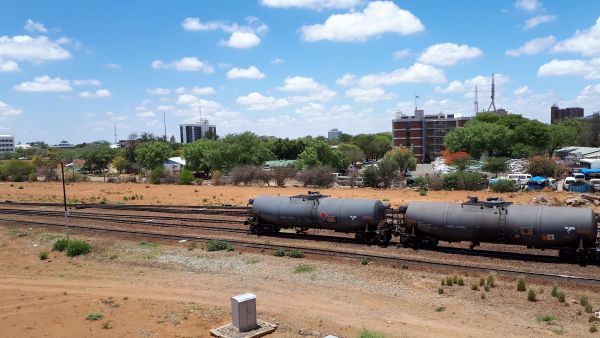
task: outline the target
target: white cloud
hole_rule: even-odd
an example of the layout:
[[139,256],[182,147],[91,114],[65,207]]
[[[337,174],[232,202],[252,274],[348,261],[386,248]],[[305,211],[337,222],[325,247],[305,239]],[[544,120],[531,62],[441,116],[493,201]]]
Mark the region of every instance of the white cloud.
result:
[[411,50],[409,49],[401,49],[403,50],[399,50],[393,53],[393,59],[398,60],[405,58],[411,55]]
[[432,83],[437,84],[446,82],[446,78],[443,70],[432,66],[419,63],[415,63],[410,68],[400,68],[388,73],[383,72],[381,73],[365,75],[358,80],[358,84],[363,87],[373,87],[381,85],[396,85],[402,83]]
[[357,102],[375,102],[379,101],[392,99],[394,97],[391,93],[386,93],[385,90],[379,87],[367,88],[355,87],[357,88],[352,88],[346,91],[346,97],[352,97]]
[[514,95],[519,96],[521,96],[530,93],[530,91],[528,87],[526,86],[522,86],[518,88],[513,92]]
[[264,6],[276,8],[303,8],[315,10],[330,9],[349,9],[353,8],[357,5],[360,4],[361,0],[261,0],[261,4]]
[[277,98],[270,96],[265,96],[257,92],[252,92],[247,95],[238,97],[236,100],[238,104],[246,106],[248,110],[273,110],[285,107],[289,105],[289,102],[285,99]]
[[136,116],[144,119],[153,118],[157,115],[153,112],[148,110],[149,111],[145,111],[137,113]]
[[109,90],[103,89],[101,89],[94,92],[86,91],[79,93],[79,97],[86,98],[102,98],[111,97],[112,95]]
[[178,94],[185,94],[202,95],[206,95],[215,94],[215,92],[214,88],[210,87],[200,87],[196,86],[192,88],[180,87],[178,88],[174,91]]
[[433,65],[448,66],[453,65],[463,60],[473,59],[479,57],[483,54],[479,48],[466,45],[467,44],[460,45],[452,43],[441,43],[439,44],[431,45],[421,54],[418,60],[423,63]]
[[176,109],[176,107],[175,106],[167,105],[160,105],[155,109],[162,111],[171,111]]
[[149,88],[151,89],[147,89],[146,92],[153,95],[168,95],[171,93],[171,89],[165,88]]
[[[575,99],[579,102],[585,102],[587,103],[592,102],[597,105],[598,100],[599,102],[600,94],[600,84],[596,84],[594,85],[587,85],[579,94]],[[1,111],[1,106],[0,109]]]
[[222,41],[221,44],[229,47],[241,49],[245,49],[254,47],[260,44],[261,39],[253,32],[244,32],[236,31],[231,34],[230,38],[226,41]]
[[336,80],[336,84],[343,86],[347,86],[350,85],[355,82],[355,75],[348,73],[346,73],[341,77]]
[[284,59],[280,58],[274,58],[276,59],[272,59],[270,62],[270,63],[275,64],[280,64],[284,62]]
[[0,59],[0,72],[18,72],[21,70],[20,69],[17,63],[11,60],[3,61],[5,60]]
[[45,36],[40,36],[33,38],[26,35],[12,37],[6,36],[0,36],[0,57],[3,58],[15,60],[25,60],[39,63],[45,61],[69,59],[71,57],[70,53],[55,42],[50,40]]
[[174,69],[178,71],[202,71],[205,73],[213,73],[214,71],[213,67],[206,62],[200,60],[195,57],[183,57],[182,59],[166,63],[161,60],[154,60],[151,64],[154,69]]
[[579,53],[585,56],[593,56],[600,55],[600,16],[593,27],[583,30],[577,30],[572,37],[558,42],[554,47],[554,51],[558,52]]
[[[438,93],[449,94],[454,94],[468,91],[470,93],[476,86],[480,88],[488,88],[491,84],[491,76],[478,75],[474,77],[460,82],[462,81],[455,80],[451,82],[445,87],[437,86],[434,91]],[[496,87],[500,87],[509,81],[509,77],[505,75],[501,74],[494,74],[494,80]]]
[[588,60],[564,60],[554,59],[547,63],[539,67],[537,75],[542,77],[545,76],[581,76],[585,79],[600,79],[600,58],[595,58]]
[[180,105],[185,105],[190,106],[185,110],[181,110],[177,111],[177,115],[192,116],[197,116],[200,109],[204,112],[213,112],[219,109],[222,109],[222,106],[218,103],[214,101],[206,100],[190,94],[181,94],[177,99],[176,103]]
[[460,81],[454,80],[447,85],[449,86],[444,87],[438,86],[435,88],[435,92],[440,93],[448,94],[455,93],[463,92],[465,89],[463,83]]
[[523,55],[532,55],[537,54],[543,52],[547,50],[556,43],[556,38],[553,36],[548,36],[546,37],[538,38],[530,40],[518,48],[509,50],[505,54],[509,56],[515,57]]
[[47,30],[43,24],[35,22],[30,19],[29,18],[26,22],[24,29],[30,32],[46,33],[48,31]]
[[101,82],[99,80],[93,79],[83,79],[81,80],[73,80],[73,84],[79,86],[97,86],[101,85]]
[[399,7],[391,1],[374,1],[369,3],[362,12],[352,12],[344,14],[335,14],[330,16],[323,24],[307,25],[301,27],[302,38],[307,41],[318,41],[322,40],[341,41],[364,41],[371,37],[380,35],[386,33],[396,33],[404,35],[416,33],[424,30],[424,27],[420,20],[410,12]]
[[303,93],[303,95],[297,95],[289,97],[288,100],[292,102],[326,101],[333,99],[336,95],[336,92],[330,89],[326,86],[317,82],[311,77],[294,76],[292,77],[287,77],[284,81],[284,85],[277,88],[279,90],[292,93]]
[[542,3],[538,0],[517,0],[515,3],[515,7],[522,10],[529,12],[534,12],[542,8]]
[[205,23],[200,22],[199,18],[188,17],[183,20],[181,24],[182,28],[187,31],[208,31],[221,29],[222,30],[230,32],[234,30],[234,26],[228,25],[226,23],[219,21],[209,21]]
[[114,63],[108,63],[104,65],[105,68],[114,69],[121,69],[122,67],[122,65]]
[[7,104],[1,101],[0,102],[0,119],[6,118],[19,115],[22,114],[22,110],[18,109]]
[[237,79],[241,78],[246,79],[263,79],[266,75],[260,71],[257,67],[253,66],[248,67],[250,68],[241,68],[235,67],[229,70],[226,75],[228,79]]
[[73,90],[69,80],[59,78],[59,77],[54,78],[50,78],[47,74],[43,76],[34,78],[34,80],[29,82],[23,82],[18,85],[14,86],[13,89],[18,91],[25,92],[64,92]]
[[541,24],[556,21],[557,17],[553,15],[539,15],[526,20],[523,27],[524,30],[532,29],[532,28],[536,27]]

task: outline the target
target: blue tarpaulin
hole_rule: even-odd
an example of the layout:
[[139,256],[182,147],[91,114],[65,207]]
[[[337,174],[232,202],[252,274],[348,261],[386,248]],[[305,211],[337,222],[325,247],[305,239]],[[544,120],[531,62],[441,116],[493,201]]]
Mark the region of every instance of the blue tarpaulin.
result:
[[585,175],[591,174],[600,173],[600,169],[590,169],[582,168],[581,170],[580,168],[580,173],[583,173]]
[[537,177],[533,177],[529,180],[537,183],[539,183],[543,182],[547,180],[546,178],[539,176],[535,176]]

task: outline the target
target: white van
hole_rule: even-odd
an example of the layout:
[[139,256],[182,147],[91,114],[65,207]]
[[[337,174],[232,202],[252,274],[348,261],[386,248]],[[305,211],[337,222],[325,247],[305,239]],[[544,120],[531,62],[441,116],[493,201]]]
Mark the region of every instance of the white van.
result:
[[599,179],[595,178],[597,179],[591,179],[590,181],[591,186],[592,184],[592,188],[594,192],[600,192],[600,179]]
[[572,177],[576,179],[575,180],[578,182],[582,182],[585,181],[585,175],[582,173],[573,173]]
[[562,186],[563,190],[568,191],[570,190],[570,185],[576,182],[575,178],[573,177],[566,177],[564,180],[564,181]]
[[521,185],[525,185],[528,184],[532,176],[529,174],[509,174],[508,177],[508,179],[512,180],[516,183]]

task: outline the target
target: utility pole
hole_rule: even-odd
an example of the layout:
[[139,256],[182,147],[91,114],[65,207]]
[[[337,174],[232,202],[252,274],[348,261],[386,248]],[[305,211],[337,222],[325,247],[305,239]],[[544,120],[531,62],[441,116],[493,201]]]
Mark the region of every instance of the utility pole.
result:
[[415,95],[415,115],[416,113],[418,108],[417,99],[419,99],[419,96]]
[[478,105],[478,90],[477,86],[475,86],[475,90],[474,103],[474,113],[477,114],[479,110]]
[[166,120],[166,112],[163,112],[163,116],[164,132],[164,140],[167,141],[167,137]]
[[69,236],[69,232],[68,215],[67,203],[66,194],[66,189],[64,171],[64,163],[65,162],[61,161],[61,170],[62,180],[63,194],[64,214],[66,229],[66,237],[68,240]]
[[114,125],[114,144],[117,144],[117,126],[115,122]]
[[[495,100],[495,87],[494,78],[494,74],[492,74],[491,93],[491,101],[490,105],[488,109],[488,112],[492,111],[496,111]],[[493,110],[490,109],[493,108]]]

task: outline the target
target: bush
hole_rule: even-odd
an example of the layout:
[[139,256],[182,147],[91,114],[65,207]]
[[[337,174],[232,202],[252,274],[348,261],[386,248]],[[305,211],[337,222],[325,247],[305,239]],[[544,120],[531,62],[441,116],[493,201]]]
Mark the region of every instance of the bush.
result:
[[508,160],[510,159],[503,157],[489,157],[485,162],[482,168],[482,170],[495,174],[506,172],[508,169]]
[[537,176],[550,177],[554,176],[555,172],[557,169],[557,165],[555,161],[551,158],[544,156],[534,156],[528,160],[527,172],[533,176]]
[[490,190],[493,192],[501,192],[499,193],[508,192],[514,192],[518,191],[518,187],[516,183],[512,180],[505,179],[501,179],[496,182],[495,183],[490,185]]
[[47,251],[43,251],[38,254],[40,255],[38,255],[40,260],[44,260],[48,259],[48,255],[49,255]]
[[60,239],[54,242],[53,247],[53,251],[60,251],[60,252],[64,251],[69,243],[69,240],[65,238],[61,239]]
[[184,169],[180,172],[179,177],[179,183],[185,185],[190,185],[194,181],[194,177],[193,173],[190,170]]
[[285,183],[286,179],[290,179],[296,177],[297,171],[295,167],[291,166],[287,166],[283,167],[277,167],[273,169],[271,175],[273,179],[274,179],[277,186],[281,187],[285,186]]
[[595,333],[599,330],[598,329],[596,325],[597,324],[592,324],[589,329],[589,332],[591,333]]
[[438,294],[444,294],[444,289],[440,287],[438,289]]
[[589,304],[590,304],[589,299],[586,295],[582,295],[580,298],[579,304],[584,307]]
[[495,275],[491,274],[487,276],[487,283],[490,287],[494,287],[496,286],[495,284],[496,278],[495,280]]
[[304,253],[300,250],[296,249],[292,249],[287,252],[287,256],[291,258],[302,258],[304,257]]
[[532,302],[536,302],[537,300],[537,295],[535,290],[531,288],[530,288],[528,292],[528,294],[527,299]]
[[85,319],[91,321],[95,321],[99,320],[103,318],[103,314],[100,312],[91,312],[87,314]]
[[12,160],[0,167],[0,177],[1,177],[9,181],[17,182],[30,181],[34,181],[37,179],[36,174],[36,169],[34,165],[27,161],[19,160]]
[[549,315],[538,315],[536,318],[537,321],[540,322],[545,322],[550,323],[556,320],[556,317]]
[[453,281],[452,277],[448,276],[446,279],[446,284],[447,286],[451,286],[453,285]]
[[584,308],[586,313],[591,313],[593,312],[593,308],[591,304],[587,303],[589,304],[586,304]]
[[472,285],[471,283],[471,290],[475,291],[479,291],[479,286],[477,284],[473,283]]
[[284,257],[286,254],[284,250],[280,248],[275,250],[274,251],[274,256],[279,257]]
[[373,166],[369,166],[364,170],[363,175],[363,182],[366,187],[377,188],[378,188],[380,183],[381,183],[377,169]]
[[385,338],[385,335],[382,334],[371,330],[363,329],[357,334],[357,338]]
[[364,265],[368,265],[370,262],[370,258],[365,258],[361,260],[361,264]]
[[211,252],[214,251],[219,251],[226,250],[230,251],[232,248],[231,244],[225,241],[219,240],[209,240],[207,243],[207,251]]
[[482,293],[480,297],[482,299],[486,299],[486,294],[484,293]]
[[473,191],[481,189],[481,174],[474,172],[458,172],[454,173],[445,174],[442,179],[443,183],[443,188],[446,190],[468,190]]
[[551,291],[551,296],[555,298],[557,297],[559,289],[558,290],[558,286],[553,286],[553,287]]
[[313,266],[306,264],[300,264],[294,268],[294,272],[297,273],[306,273],[311,272],[315,270]]
[[217,186],[222,185],[223,183],[223,175],[221,171],[217,170],[213,170],[211,173],[211,177],[214,185]]
[[517,291],[523,292],[526,291],[526,285],[525,278],[523,277],[519,277],[517,283]]
[[419,195],[422,196],[427,196],[428,193],[427,190],[419,190]]
[[487,292],[491,291],[490,290],[490,286],[489,284],[485,284],[484,286],[484,290]]
[[439,306],[434,310],[437,312],[442,312],[446,310],[445,306]]
[[457,281],[457,284],[460,286],[464,286],[464,281],[462,277],[459,277]]
[[566,296],[564,292],[562,291],[558,291],[557,295],[556,297],[559,302],[563,303],[565,302],[565,298]]
[[165,176],[164,169],[162,166],[160,166],[151,170],[150,175],[150,182],[153,184],[159,184],[161,183],[161,179]]
[[418,177],[414,180],[416,185],[419,189],[420,190],[428,190],[430,182],[430,180],[428,176],[422,176]]
[[69,240],[68,244],[66,248],[66,254],[71,257],[79,256],[80,255],[85,254],[91,251],[92,247],[91,244],[81,240]]
[[329,167],[321,166],[318,166],[305,170],[297,174],[297,178],[304,186],[331,187],[335,181],[333,174],[332,176],[333,169]]
[[263,184],[268,183],[270,179],[270,175],[259,167],[250,165],[244,165],[233,168],[230,173],[232,183],[235,185],[242,183],[245,185],[249,185],[253,183],[258,183]]

